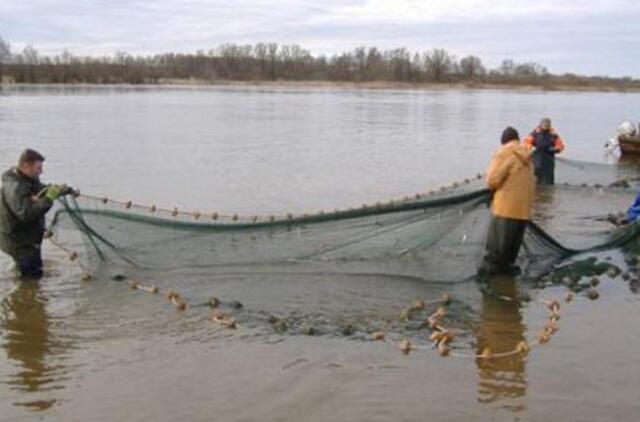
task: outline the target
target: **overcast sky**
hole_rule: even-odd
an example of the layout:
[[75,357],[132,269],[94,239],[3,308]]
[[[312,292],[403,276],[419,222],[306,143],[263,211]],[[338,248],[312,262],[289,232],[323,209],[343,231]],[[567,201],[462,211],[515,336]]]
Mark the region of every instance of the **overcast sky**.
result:
[[109,55],[119,50],[135,54],[175,51],[192,52],[225,43],[250,43],[263,42],[296,43],[316,54],[338,53],[362,45],[388,49],[402,46],[421,51],[437,47],[447,49],[459,57],[469,54],[479,55],[489,67],[495,67],[505,58],[521,61],[537,61],[555,73],[568,72],[640,77],[640,0],[312,0],[0,0],[0,36],[11,43],[14,53],[30,43],[43,54],[57,54],[66,49],[77,55]]

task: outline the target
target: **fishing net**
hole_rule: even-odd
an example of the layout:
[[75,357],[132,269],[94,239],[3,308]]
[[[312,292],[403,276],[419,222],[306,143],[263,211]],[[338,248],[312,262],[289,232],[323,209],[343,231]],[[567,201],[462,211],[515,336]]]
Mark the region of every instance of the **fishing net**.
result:
[[[216,276],[227,274],[331,274],[384,275],[416,278],[434,282],[457,282],[475,277],[483,258],[489,219],[489,193],[484,187],[482,175],[449,186],[399,199],[342,210],[295,215],[225,215],[210,211],[189,212],[84,195],[64,198],[52,216],[49,226],[54,242],[70,250],[94,273],[107,272],[111,274],[140,272],[178,275],[196,271]],[[586,252],[623,247],[636,239],[638,227],[634,224],[616,228],[604,218],[609,214],[624,211],[632,201],[639,171],[632,167],[557,160],[556,186],[539,189],[534,222],[527,231],[519,262],[525,276],[536,277],[547,272],[552,265],[574,255]]]
[[[504,370],[518,377],[523,366],[522,353],[533,345],[546,342],[557,328],[553,308],[547,316],[538,305],[529,310],[537,317],[532,325],[542,329],[537,339],[527,331],[522,310],[543,287],[564,284],[572,293],[597,294],[592,291],[593,276],[626,277],[630,289],[638,288],[639,223],[619,227],[611,223],[632,203],[639,185],[636,167],[557,160],[555,186],[537,188],[533,222],[528,227],[517,263],[522,270],[519,280],[477,277],[483,260],[490,217],[490,193],[486,190],[482,175],[406,197],[339,210],[301,214],[263,215],[231,215],[211,210],[188,211],[84,195],[62,198],[49,218],[50,239],[98,280],[130,281],[135,289],[164,293],[164,305],[173,304],[179,310],[191,308],[190,315],[208,315],[225,329],[237,326],[253,331],[250,338],[288,334],[347,336],[352,339],[380,339],[397,345],[404,351],[436,348],[440,353],[489,360],[492,355],[503,358]],[[112,295],[122,296],[122,289],[108,289],[113,283],[98,283],[90,290],[92,307],[113,307]],[[140,325],[140,310],[133,306],[117,306],[118,328]],[[495,368],[481,365],[489,396],[493,393],[490,380]],[[217,332],[204,323],[204,335],[215,337]],[[152,317],[144,323],[154,325]]]

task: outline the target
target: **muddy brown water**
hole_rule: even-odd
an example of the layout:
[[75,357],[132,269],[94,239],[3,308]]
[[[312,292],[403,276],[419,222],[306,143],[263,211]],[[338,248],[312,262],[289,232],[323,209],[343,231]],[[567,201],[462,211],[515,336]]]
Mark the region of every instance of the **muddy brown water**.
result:
[[[508,420],[634,421],[640,419],[640,354],[640,297],[637,285],[616,277],[601,276],[598,301],[589,300],[582,292],[562,307],[559,329],[548,344],[534,348],[529,354],[489,360],[471,358],[488,346],[496,353],[512,350],[523,339],[534,340],[549,316],[542,299],[563,298],[568,289],[563,284],[522,286],[507,277],[492,280],[492,294],[483,294],[476,283],[436,285],[403,278],[308,275],[279,277],[199,275],[176,287],[192,298],[192,307],[182,314],[159,297],[129,289],[125,282],[104,280],[82,283],[79,271],[59,250],[45,245],[47,276],[38,283],[15,282],[10,261],[2,257],[0,292],[0,420],[114,421],[180,420],[273,421]],[[502,125],[514,124],[523,131],[541,115],[552,115],[566,139],[573,158],[604,162],[601,145],[621,118],[633,118],[640,96],[629,94],[526,93],[494,91],[375,91],[316,89],[243,88],[127,89],[108,88],[11,90],[0,95],[2,165],[7,167],[24,144],[33,145],[47,154],[47,180],[66,180],[89,192],[195,208],[214,203],[231,210],[302,210],[359,204],[421,190],[484,170]],[[446,291],[454,296],[450,323],[460,331],[454,352],[467,357],[441,357],[429,347],[427,335],[397,323],[400,310],[417,299],[434,300]],[[556,194],[541,194],[535,218],[549,230],[566,234],[605,229],[605,222],[576,222],[570,202]],[[231,300],[242,301],[237,330],[226,330],[211,321],[211,309],[201,306],[209,293],[220,297],[226,310]],[[629,196],[615,196],[593,201],[593,214],[623,209]],[[623,265],[624,258],[619,250],[597,253],[598,260]],[[420,348],[405,356],[395,344],[408,335]],[[288,330],[279,334],[267,320],[272,315],[287,318]],[[389,342],[370,342],[368,332],[387,328]],[[509,301],[523,291],[532,301]],[[147,158],[141,166],[134,158],[143,151]]]

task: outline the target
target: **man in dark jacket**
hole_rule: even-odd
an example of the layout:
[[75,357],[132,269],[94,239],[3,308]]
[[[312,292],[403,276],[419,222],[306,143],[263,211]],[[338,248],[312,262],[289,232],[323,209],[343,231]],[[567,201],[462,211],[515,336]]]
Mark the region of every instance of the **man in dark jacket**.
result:
[[0,189],[0,249],[12,257],[22,277],[33,278],[40,278],[43,273],[43,267],[41,253],[41,246],[45,230],[45,215],[59,196],[65,192],[63,187],[56,185],[45,186],[40,182],[39,177],[43,170],[44,157],[39,153],[31,149],[26,149],[19,157],[18,166],[7,170],[2,176],[2,185]]
[[563,151],[565,147],[564,142],[551,126],[551,120],[548,118],[543,118],[538,127],[531,132],[524,140],[525,146],[533,151],[533,159],[537,184],[550,185],[554,184],[555,179],[554,175],[555,171],[555,155]]

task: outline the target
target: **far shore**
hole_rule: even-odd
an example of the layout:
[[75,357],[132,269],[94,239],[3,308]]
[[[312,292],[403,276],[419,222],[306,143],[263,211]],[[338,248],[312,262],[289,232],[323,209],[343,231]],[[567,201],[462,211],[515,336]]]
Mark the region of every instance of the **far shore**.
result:
[[251,87],[300,88],[334,88],[380,90],[501,90],[535,92],[557,91],[580,92],[629,93],[640,93],[640,87],[628,87],[624,88],[607,85],[593,85],[595,86],[553,84],[543,85],[509,84],[501,84],[481,82],[451,83],[418,83],[387,81],[355,82],[304,80],[303,81],[281,80],[272,81],[268,80],[205,80],[193,78],[189,79],[161,79],[156,82],[137,84],[99,84],[77,83],[44,84],[32,83],[8,83],[4,80],[0,88],[37,86],[46,87],[64,86],[75,87],[178,87],[238,86]]

